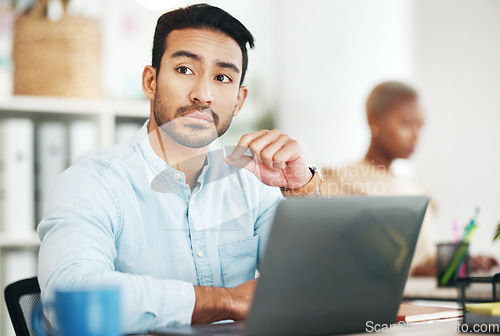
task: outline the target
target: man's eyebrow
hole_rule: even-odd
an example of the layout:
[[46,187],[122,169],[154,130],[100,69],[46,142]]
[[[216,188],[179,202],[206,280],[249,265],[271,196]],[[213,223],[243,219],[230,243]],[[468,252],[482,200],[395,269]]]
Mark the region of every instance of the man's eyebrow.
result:
[[224,68],[231,69],[237,73],[240,73],[240,71],[238,67],[235,64],[228,62],[217,61],[216,64],[219,67]]
[[[179,50],[174,53],[169,57],[173,58],[182,57],[187,57],[203,63],[204,59],[202,56],[201,56],[185,50]],[[236,73],[240,73],[239,69],[234,63],[221,61],[216,61],[215,63],[218,67],[230,69],[236,72]]]
[[171,58],[183,57],[187,57],[201,62],[203,61],[203,58],[200,56],[191,52],[183,50],[178,50],[180,51],[177,51],[171,55]]

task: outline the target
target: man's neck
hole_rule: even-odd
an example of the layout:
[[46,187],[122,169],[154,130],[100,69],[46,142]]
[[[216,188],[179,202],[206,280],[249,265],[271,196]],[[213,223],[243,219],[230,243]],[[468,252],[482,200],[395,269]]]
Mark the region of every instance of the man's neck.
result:
[[156,154],[170,166],[175,169],[184,173],[186,177],[186,182],[190,187],[192,191],[196,185],[198,177],[205,163],[207,152],[209,146],[201,148],[192,148],[181,145],[174,140],[159,127],[153,120],[148,123],[148,136],[151,145]]

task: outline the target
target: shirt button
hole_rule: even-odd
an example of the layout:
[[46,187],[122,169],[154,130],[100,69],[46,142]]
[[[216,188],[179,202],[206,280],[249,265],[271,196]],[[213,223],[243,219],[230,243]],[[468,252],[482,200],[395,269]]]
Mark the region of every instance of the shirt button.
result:
[[194,200],[192,200],[189,202],[190,206],[194,206]]
[[204,254],[202,250],[198,250],[198,252],[197,253],[200,258],[204,256]]
[[180,173],[176,172],[177,173],[174,173],[173,177],[178,180],[179,180],[181,176]]

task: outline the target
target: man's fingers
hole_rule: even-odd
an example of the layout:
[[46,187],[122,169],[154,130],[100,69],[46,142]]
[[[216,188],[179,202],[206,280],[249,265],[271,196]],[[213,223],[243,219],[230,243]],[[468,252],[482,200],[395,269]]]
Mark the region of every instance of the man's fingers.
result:
[[246,134],[241,137],[236,147],[230,155],[231,159],[235,160],[242,156],[246,151],[251,143],[251,142],[265,134],[269,133],[271,131],[267,130],[262,130],[255,132]]
[[261,151],[261,156],[262,160],[268,167],[278,169],[283,169],[286,163],[282,162],[276,162],[274,158],[275,154],[285,146],[290,140],[290,139],[287,135],[281,134],[277,140],[271,143]]
[[[248,146],[258,163],[263,163],[262,152],[265,148],[271,144],[279,139],[282,134],[280,130],[275,129],[265,133],[259,137],[254,139]],[[273,166],[268,166],[271,167]]]
[[287,162],[292,161],[298,158],[296,153],[300,153],[300,148],[298,148],[298,143],[294,140],[289,140],[286,145],[277,151],[274,155],[272,160],[273,160],[274,165],[277,169],[281,169],[285,168]]
[[255,170],[257,164],[254,158],[249,156],[244,155],[237,158],[239,159],[234,159],[230,156],[226,157],[226,163],[234,167],[243,168],[244,168],[255,174]]

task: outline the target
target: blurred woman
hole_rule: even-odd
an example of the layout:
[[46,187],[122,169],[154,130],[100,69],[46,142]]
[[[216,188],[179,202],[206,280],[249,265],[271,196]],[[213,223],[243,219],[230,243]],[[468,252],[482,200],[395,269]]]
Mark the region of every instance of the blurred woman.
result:
[[[379,84],[371,92],[366,103],[367,120],[371,131],[371,142],[367,152],[363,159],[359,162],[333,169],[323,170],[324,180],[321,190],[322,196],[346,195],[350,194],[363,195],[407,195],[426,194],[425,190],[415,181],[409,178],[398,177],[393,173],[392,165],[395,159],[407,159],[412,155],[417,145],[421,129],[424,123],[424,117],[418,99],[418,94],[413,88],[402,82],[391,81]],[[418,241],[410,271],[412,274],[429,275],[434,273],[434,260],[436,252],[432,223],[432,218],[434,214],[434,205],[431,201],[425,217]]]
[[[404,83],[395,81],[389,81],[377,85],[370,94],[366,103],[366,111],[368,123],[371,131],[371,141],[367,153],[360,162],[333,169],[327,169],[323,171],[324,181],[321,187],[322,196],[347,195],[351,194],[362,195],[419,195],[428,193],[414,179],[395,176],[392,166],[395,159],[408,159],[413,153],[418,143],[421,129],[424,123],[424,118],[416,90]],[[436,271],[435,266],[436,247],[433,223],[435,211],[435,203],[431,200],[425,216],[417,244],[410,271],[411,275],[434,275]],[[478,272],[488,272],[498,264],[497,259],[487,256],[475,256],[469,259],[472,270]]]

